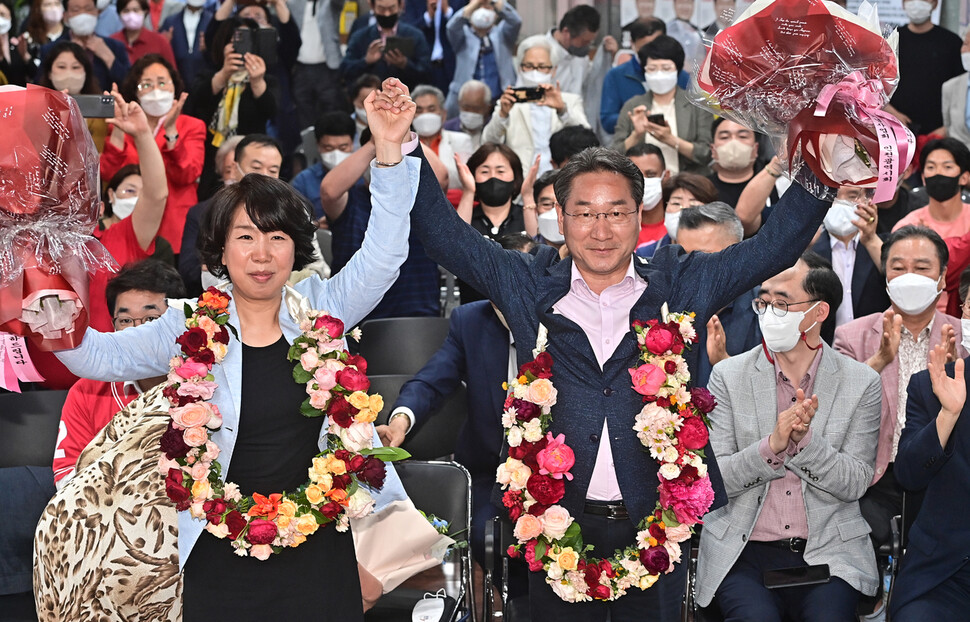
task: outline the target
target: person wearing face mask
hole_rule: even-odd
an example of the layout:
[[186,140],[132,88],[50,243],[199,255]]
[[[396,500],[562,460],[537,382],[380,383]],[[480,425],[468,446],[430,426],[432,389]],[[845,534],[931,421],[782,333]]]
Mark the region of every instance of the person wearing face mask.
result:
[[716,190],[710,180],[703,176],[691,173],[682,173],[670,177],[662,183],[662,203],[665,209],[663,220],[666,231],[666,235],[658,242],[654,251],[677,241],[676,238],[679,227],[680,212],[684,209],[713,202],[717,200]]
[[966,144],[970,144],[970,128],[967,121],[968,71],[970,71],[970,26],[964,29],[961,50],[961,62],[964,72],[959,75],[948,80],[942,85],[942,103],[943,125],[947,136],[955,138]]
[[600,120],[604,130],[612,134],[615,130],[622,105],[631,98],[646,93],[643,81],[643,69],[637,54],[640,48],[667,32],[663,21],[655,17],[650,17],[642,20],[635,21],[626,27],[631,39],[631,44],[634,54],[631,59],[610,69],[604,78],[600,106]]
[[[786,609],[804,614],[803,620],[856,620],[856,606],[863,595],[875,595],[879,581],[875,557],[857,501],[865,492],[872,477],[879,426],[880,382],[877,372],[825,345],[820,335],[822,324],[842,301],[838,277],[816,257],[806,256],[791,268],[764,282],[753,304],[763,336],[763,344],[714,366],[708,387],[718,402],[711,416],[711,443],[730,499],[727,505],[705,515],[697,567],[697,603],[706,608],[716,596],[720,611],[727,620],[780,620]],[[826,564],[832,578],[826,582],[796,587],[766,588],[764,575],[768,570]]]
[[961,37],[948,30],[932,23],[931,14],[937,6],[939,0],[904,0],[902,4],[909,21],[907,25],[896,30],[899,36],[898,44],[899,82],[886,110],[896,116],[917,135],[943,134],[944,128],[942,113],[942,85],[948,80],[964,72],[961,60]]
[[65,40],[74,42],[84,48],[92,65],[92,72],[99,86],[100,91],[110,91],[113,84],[122,84],[130,68],[130,61],[123,43],[114,39],[103,37],[95,32],[98,22],[98,17],[101,10],[95,0],[66,0],[64,14],[65,30],[56,41],[42,46],[39,56],[43,61],[56,43]]
[[188,0],[181,10],[165,19],[159,29],[160,33],[168,33],[171,37],[170,43],[176,62],[176,67],[186,84],[193,84],[204,62],[204,50],[203,37],[214,16],[214,9],[207,6],[205,0]]
[[667,25],[668,35],[678,41],[685,50],[686,58],[685,67],[689,74],[693,72],[695,59],[699,57],[703,50],[703,46],[699,28],[692,21],[695,9],[695,0],[674,0],[674,19],[669,20]]
[[64,6],[61,0],[32,0],[29,13],[23,31],[20,35],[20,39],[25,47],[28,56],[35,65],[40,63],[40,53],[41,47],[56,40],[62,35],[64,28],[63,18],[64,14]]
[[591,58],[591,54],[600,28],[600,15],[598,10],[589,5],[577,5],[565,13],[560,21],[558,29],[553,29],[546,35],[551,48],[552,62],[561,91],[581,97],[588,123],[604,144],[609,140],[610,136],[600,124],[600,103],[605,76],[612,67],[614,56],[619,48],[617,41],[610,35],[605,36]]
[[667,229],[664,223],[663,183],[670,178],[662,152],[655,145],[641,144],[630,148],[625,154],[642,171],[644,178],[644,194],[641,215],[641,227],[635,251],[641,257],[651,257],[667,234]]
[[961,188],[970,184],[970,149],[956,138],[948,137],[929,141],[924,146],[920,155],[920,162],[923,184],[929,197],[929,204],[925,207],[914,210],[898,221],[893,231],[908,225],[924,225],[934,230],[943,238],[960,237],[970,232],[970,206],[962,201]]
[[9,0],[3,0],[0,4],[0,73],[7,78],[7,83],[19,86],[25,86],[28,79],[28,74],[32,75],[34,71],[30,55],[27,49],[27,41],[12,36],[17,30],[13,8],[13,3]]
[[[168,186],[168,199],[159,234],[170,242],[176,255],[181,252],[181,242],[188,210],[198,202],[198,179],[204,168],[206,125],[200,120],[181,113],[188,95],[178,73],[168,60],[156,54],[149,54],[138,60],[114,97],[128,101],[137,101],[147,117],[150,128],[163,156]],[[125,165],[139,163],[139,157],[133,140],[114,128],[106,145],[101,161],[101,178],[109,178]]]
[[[376,146],[366,129],[362,147],[341,160],[325,174],[318,186],[321,205],[332,237],[331,245],[333,258],[330,268],[335,275],[344,270],[350,260],[364,243],[365,235],[371,215],[370,173],[372,162],[376,156]],[[420,241],[412,234],[408,239],[409,250],[407,259],[401,267],[399,277],[366,319],[418,316],[440,316],[439,272],[436,264],[429,259]],[[422,145],[415,133],[411,131],[404,139],[402,149],[406,155],[419,149],[435,164],[436,172],[440,166],[439,187],[446,174],[438,159],[430,149]]]
[[[344,57],[340,64],[340,71],[346,80],[351,80],[365,73],[372,73],[383,79],[392,76],[413,87],[427,82],[430,76],[431,51],[424,34],[417,28],[399,20],[405,0],[369,0],[375,17],[375,23],[357,31],[349,39]],[[414,40],[414,53],[409,57],[397,49],[384,51],[387,37],[402,37]]]
[[813,251],[831,263],[842,284],[843,292],[842,303],[835,312],[835,326],[842,326],[857,318],[884,311],[890,303],[883,276],[879,267],[882,239],[876,234],[878,210],[861,189],[844,186],[839,189],[836,197],[823,222],[823,230],[812,247]]
[[[638,57],[644,69],[644,81],[647,93],[629,99],[620,110],[612,145],[614,149],[623,152],[637,144],[644,142],[657,145],[664,153],[667,168],[674,174],[684,172],[707,174],[711,155],[710,143],[713,118],[710,113],[692,105],[678,85],[678,76],[684,65],[684,49],[677,41],[667,35],[662,35],[640,48]],[[652,115],[663,115],[663,123],[650,122]]]
[[313,126],[320,160],[308,168],[303,170],[292,180],[291,185],[313,205],[314,220],[326,222],[324,211],[321,204],[320,185],[325,176],[354,152],[353,148],[355,139],[356,125],[350,116],[343,112],[331,112],[322,114]]
[[[712,123],[712,141],[711,145],[713,173],[708,176],[718,190],[718,199],[734,208],[747,185],[755,177],[758,160],[758,144],[755,133],[748,128],[724,117],[719,117]],[[775,204],[780,199],[773,185],[765,204]]]
[[471,80],[478,80],[484,83],[490,91],[484,110],[471,111],[485,117],[490,109],[491,95],[501,93],[504,86],[515,81],[514,60],[516,46],[522,23],[522,19],[511,4],[502,0],[493,4],[485,0],[472,0],[464,9],[453,14],[447,24],[447,36],[454,50],[456,64],[453,78],[448,88],[446,107],[449,117],[456,117],[464,109],[461,105],[462,92]]
[[553,170],[545,173],[533,182],[531,194],[527,194],[526,189],[529,178],[523,183],[523,197],[531,196],[534,202],[531,206],[528,202],[523,207],[523,211],[526,231],[536,242],[548,244],[557,248],[561,248],[565,240],[559,228],[554,185],[559,171]]
[[553,167],[549,145],[550,137],[565,126],[578,125],[589,127],[580,96],[564,92],[559,88],[553,67],[551,46],[544,35],[534,35],[523,40],[519,45],[517,56],[518,76],[517,86],[544,88],[540,100],[528,102],[517,102],[513,86],[507,87],[497,102],[491,119],[483,131],[482,139],[484,143],[506,143],[516,154],[520,162],[527,164],[533,162],[537,154],[541,156],[539,174],[546,172]]
[[[443,92],[447,92],[454,76],[456,65],[455,51],[447,34],[447,25],[456,12],[464,9],[466,0],[425,0],[425,9],[421,14],[419,21],[415,24],[423,34],[431,51],[430,62],[429,78],[427,83],[434,86]],[[407,1],[406,5],[418,4],[417,0]],[[408,22],[406,17],[404,21]]]
[[352,115],[355,121],[357,138],[354,145],[355,151],[362,146],[361,140],[363,133],[367,128],[366,111],[364,108],[364,101],[371,92],[380,88],[381,82],[379,78],[372,74],[363,74],[357,78],[349,89],[350,104],[354,110]]
[[914,374],[927,368],[929,353],[941,343],[952,359],[967,356],[967,351],[961,343],[964,335],[959,318],[946,315],[935,308],[947,271],[949,254],[945,243],[933,230],[919,226],[907,226],[892,233],[882,246],[881,263],[891,304],[884,313],[873,313],[839,327],[835,334],[835,348],[880,373],[882,381],[882,411],[875,470],[870,489],[860,501],[863,514],[872,529],[872,538],[876,548],[890,539],[890,519],[902,511],[902,490],[893,473],[901,432],[907,425],[907,389]]
[[416,115],[413,122],[413,127],[423,145],[435,153],[448,171],[449,181],[449,189],[457,190],[462,187],[455,161],[464,163],[475,150],[472,141],[466,134],[443,129],[445,114],[445,100],[443,92],[435,86],[422,85],[412,89],[412,98],[416,106]]
[[119,7],[120,15],[124,28],[110,37],[124,44],[130,60],[134,63],[147,54],[154,54],[162,56],[172,67],[176,64],[175,59],[169,39],[162,35],[151,31],[146,26],[146,17],[150,10],[149,0],[123,0]]
[[[910,491],[920,491],[920,510],[909,533],[912,546],[907,546],[889,604],[891,619],[895,622],[921,622],[925,620],[955,620],[964,618],[970,605],[966,587],[970,570],[966,558],[968,532],[965,527],[966,515],[970,506],[967,463],[970,415],[967,406],[968,363],[964,358],[948,364],[944,348],[938,348],[931,352],[928,370],[915,374],[910,385],[906,427],[901,436],[897,458],[897,472],[900,482]],[[965,303],[962,310],[964,335],[970,335],[970,308]]]
[[[53,45],[39,67],[38,85],[73,94],[96,95],[101,93],[100,88],[93,74],[92,64],[84,48],[73,42],[64,40]],[[103,152],[109,129],[105,119],[92,119],[85,120],[99,154]]]
[[[479,80],[469,80],[462,85],[458,93],[458,115],[446,120],[443,126],[445,130],[464,133],[471,142],[474,150],[481,146],[483,129],[490,118],[492,107],[492,91],[487,84]],[[448,104],[446,98],[446,110]]]

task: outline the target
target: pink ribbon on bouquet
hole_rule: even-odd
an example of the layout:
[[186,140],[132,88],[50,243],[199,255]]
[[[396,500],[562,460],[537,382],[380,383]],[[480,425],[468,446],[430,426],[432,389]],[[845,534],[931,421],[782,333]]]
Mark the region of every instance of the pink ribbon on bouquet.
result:
[[45,379],[38,371],[32,361],[28,352],[26,341],[23,337],[0,332],[0,387],[13,392],[20,393],[19,382],[41,382]]
[[873,200],[877,203],[891,200],[895,192],[897,180],[907,168],[915,155],[916,143],[915,138],[911,131],[894,116],[882,110],[886,99],[881,80],[868,79],[859,71],[854,71],[837,84],[824,86],[818,96],[814,115],[818,117],[825,116],[828,106],[836,95],[840,93],[856,104],[857,113],[861,121],[873,123],[880,148],[877,183]]

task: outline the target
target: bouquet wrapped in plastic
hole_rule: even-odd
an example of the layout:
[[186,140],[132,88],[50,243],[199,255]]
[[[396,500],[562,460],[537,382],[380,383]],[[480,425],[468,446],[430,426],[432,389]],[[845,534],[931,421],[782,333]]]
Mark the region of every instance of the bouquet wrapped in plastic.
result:
[[31,85],[26,88],[0,87],[0,111],[4,132],[0,147],[0,331],[22,336],[44,350],[72,348],[81,342],[88,320],[88,274],[104,268],[114,269],[115,264],[109,253],[93,236],[100,212],[99,182],[99,157],[84,120],[73,98],[59,92]]
[[693,103],[770,136],[780,156],[787,159],[791,176],[818,197],[831,198],[841,184],[873,189],[876,202],[890,199],[915,152],[915,140],[911,132],[894,117],[883,110],[898,82],[897,33],[893,32],[887,37],[881,32],[876,7],[864,1],[857,16],[826,0],[757,0],[729,26],[707,42],[689,93]]

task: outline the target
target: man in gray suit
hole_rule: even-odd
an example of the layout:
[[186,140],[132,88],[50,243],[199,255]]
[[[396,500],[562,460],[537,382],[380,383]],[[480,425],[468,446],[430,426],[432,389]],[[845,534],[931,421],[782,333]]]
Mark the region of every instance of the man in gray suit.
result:
[[[942,111],[946,135],[957,139],[970,147],[970,125],[968,125],[967,112],[968,78],[969,73],[965,72],[944,82],[942,86]],[[964,64],[964,70],[968,69],[968,60],[967,56],[970,51],[970,26],[964,32],[961,53]]]
[[[803,257],[794,267],[764,282],[754,303],[764,339],[763,345],[715,365],[708,386],[719,402],[712,415],[711,443],[723,476],[730,503],[706,515],[701,536],[697,575],[698,603],[707,607],[715,596],[726,621],[779,621],[786,615],[802,621],[853,621],[860,594],[876,594],[877,570],[866,523],[857,504],[872,478],[880,419],[881,391],[879,376],[870,368],[824,345],[820,335],[822,323],[840,304],[843,292],[837,275],[814,257]],[[828,582],[799,587],[765,588],[765,571],[826,564],[832,576]]]

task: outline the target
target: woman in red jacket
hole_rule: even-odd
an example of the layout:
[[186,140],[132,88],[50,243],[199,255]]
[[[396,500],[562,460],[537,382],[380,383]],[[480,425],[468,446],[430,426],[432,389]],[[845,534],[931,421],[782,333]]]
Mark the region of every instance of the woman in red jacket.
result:
[[[161,56],[150,54],[138,60],[133,66],[119,91],[126,101],[138,101],[145,112],[163,157],[169,192],[164,215],[158,234],[170,243],[176,255],[180,252],[181,239],[187,212],[197,201],[198,179],[203,169],[206,128],[204,122],[180,113],[187,97],[182,81],[174,67]],[[101,160],[101,177],[109,180],[123,165],[139,163],[133,140],[115,128],[106,144]]]

